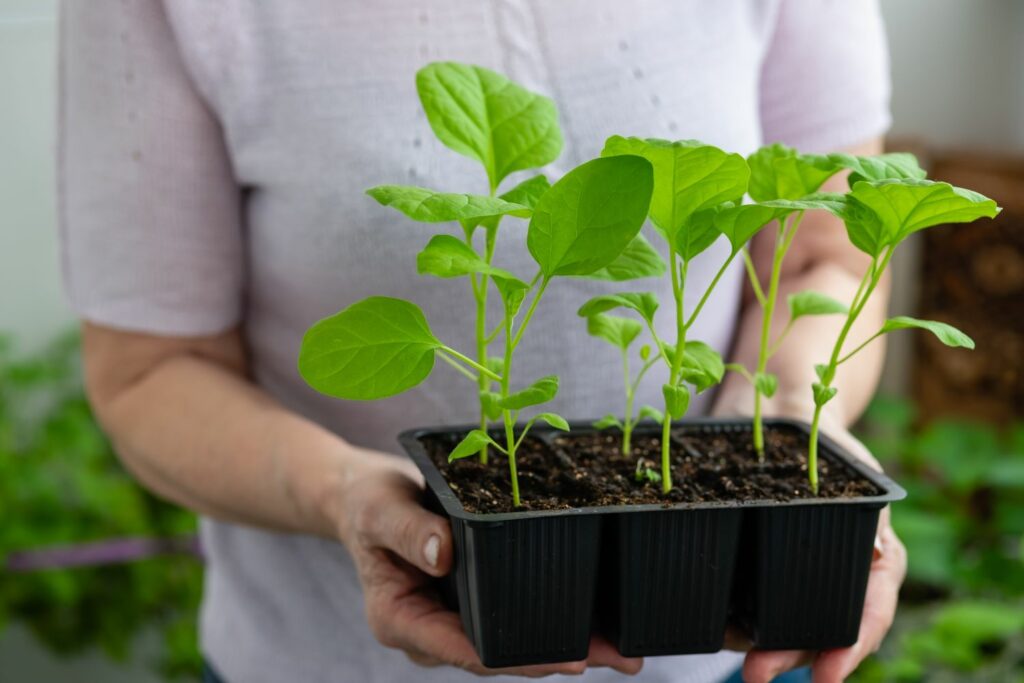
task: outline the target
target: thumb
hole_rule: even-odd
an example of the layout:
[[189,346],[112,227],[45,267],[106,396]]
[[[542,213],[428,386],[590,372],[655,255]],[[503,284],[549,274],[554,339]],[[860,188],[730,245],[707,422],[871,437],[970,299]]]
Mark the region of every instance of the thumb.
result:
[[386,493],[378,494],[374,502],[366,505],[363,516],[364,522],[363,527],[364,537],[370,546],[391,551],[407,562],[424,572],[433,576],[442,576],[448,573],[451,565],[451,535],[449,521],[424,509],[418,499],[418,490],[413,482],[406,480],[409,486],[393,487]]

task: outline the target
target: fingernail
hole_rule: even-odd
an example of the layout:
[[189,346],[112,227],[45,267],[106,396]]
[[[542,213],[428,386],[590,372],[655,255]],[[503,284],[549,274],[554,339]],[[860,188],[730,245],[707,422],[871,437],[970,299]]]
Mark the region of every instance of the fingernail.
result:
[[426,560],[429,566],[433,567],[437,566],[440,542],[440,537],[437,535],[431,535],[424,546],[423,553]]
[[884,553],[883,545],[880,536],[876,534],[874,541],[874,545],[873,560],[878,560],[882,558]]

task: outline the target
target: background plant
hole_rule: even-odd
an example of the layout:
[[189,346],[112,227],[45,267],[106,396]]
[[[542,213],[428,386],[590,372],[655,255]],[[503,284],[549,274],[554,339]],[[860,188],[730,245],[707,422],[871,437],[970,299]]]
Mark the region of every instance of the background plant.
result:
[[640,347],[639,358],[641,366],[634,377],[630,370],[630,357],[629,348],[643,331],[643,325],[638,321],[620,316],[614,316],[603,313],[597,313],[586,317],[588,333],[607,342],[620,351],[623,371],[623,384],[625,395],[625,405],[622,419],[609,413],[593,424],[597,429],[604,429],[615,427],[621,430],[622,436],[621,453],[625,456],[631,455],[631,435],[636,424],[640,419],[648,418],[660,423],[664,421],[664,414],[653,406],[643,405],[637,413],[634,409],[635,395],[646,373],[658,362],[660,351],[654,352],[647,343]]
[[913,404],[905,399],[881,396],[873,402],[856,433],[909,494],[893,511],[892,523],[908,550],[909,566],[896,623],[881,652],[863,665],[854,678],[861,683],[972,681],[1011,682],[1024,680],[1024,522],[1024,423],[1000,428],[972,421],[945,419],[918,428]]
[[196,640],[196,620],[201,590],[201,565],[194,556],[166,556],[114,565],[20,572],[7,570],[7,557],[13,552],[122,537],[178,537],[195,533],[195,516],[148,494],[123,470],[93,418],[81,387],[77,337],[70,334],[40,353],[16,358],[8,343],[0,338],[0,520],[0,630],[11,624],[24,624],[45,647],[64,656],[97,646],[117,661],[129,659],[141,633],[157,631],[164,643],[154,667],[168,677],[198,676],[201,662]]

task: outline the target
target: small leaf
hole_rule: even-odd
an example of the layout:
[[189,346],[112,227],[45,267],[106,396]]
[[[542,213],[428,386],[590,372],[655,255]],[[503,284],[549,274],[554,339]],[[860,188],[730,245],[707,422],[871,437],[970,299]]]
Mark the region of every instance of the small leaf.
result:
[[448,457],[448,462],[474,455],[480,452],[485,446],[495,443],[487,433],[478,429],[474,429],[468,433],[450,453]]
[[448,62],[438,62],[427,65],[416,74],[416,86],[426,116],[435,134],[442,143],[457,152],[480,162],[486,170],[492,187],[496,188],[507,175],[515,171],[543,166],[555,160],[561,152],[563,141],[558,125],[556,109],[551,99],[531,92],[493,71],[482,67]]
[[606,141],[602,156],[627,155],[633,154],[645,157],[654,165],[654,191],[650,207],[651,219],[670,244],[676,244],[681,240],[685,247],[682,252],[696,254],[697,233],[679,236],[690,218],[696,213],[739,198],[746,192],[750,171],[743,157],[694,140],[670,141],[655,139],[628,138],[613,136]]
[[773,144],[761,148],[747,159],[751,174],[749,189],[750,196],[758,202],[779,199],[797,199],[817,191],[825,181],[839,170],[839,166],[828,157],[820,155],[801,154],[794,149],[781,144]]
[[621,429],[622,425],[621,421],[615,416],[611,414],[606,414],[604,417],[594,422],[592,426],[597,429],[602,430],[614,427]]
[[929,331],[944,344],[951,347],[961,347],[971,349],[975,349],[975,343],[969,336],[951,325],[936,321],[922,320],[904,316],[897,316],[886,321],[879,332],[881,334],[901,329],[916,328]]
[[814,364],[814,370],[817,376],[821,382],[825,383],[831,381],[832,377],[825,377],[828,373],[829,366],[825,364]]
[[636,320],[598,313],[587,318],[587,330],[590,335],[601,338],[620,349],[626,349],[643,330],[643,325]]
[[787,298],[787,303],[789,308],[791,321],[804,316],[813,315],[847,314],[849,310],[846,305],[826,295],[810,290],[790,294]]
[[525,389],[511,394],[499,401],[499,405],[506,410],[519,410],[534,405],[545,403],[553,399],[557,393],[559,384],[558,376],[548,376],[538,380]]
[[666,406],[666,411],[669,417],[674,420],[680,418],[685,414],[689,404],[690,397],[690,393],[687,387],[683,386],[673,386],[665,383],[662,388]]
[[460,221],[505,215],[528,217],[530,213],[529,207],[511,203],[495,197],[454,193],[443,193],[416,186],[383,185],[367,190],[367,194],[383,205],[399,210],[411,219],[422,222],[437,222]]
[[508,316],[513,317],[517,314],[530,288],[528,284],[514,277],[504,277],[495,275],[492,280],[501,297]]
[[434,337],[422,312],[416,305],[403,300],[385,297],[370,297],[316,323],[306,332],[302,342],[298,362],[300,374],[317,391],[339,398],[357,400],[372,400],[398,394],[422,382],[432,371],[436,350],[443,345]]
[[624,293],[601,295],[593,298],[586,302],[578,311],[578,315],[582,317],[588,317],[621,307],[635,311],[647,322],[653,324],[654,315],[659,305],[657,299],[654,294],[647,292],[640,293]]
[[659,424],[664,423],[664,413],[656,408],[649,405],[645,405],[640,408],[638,415],[638,419],[650,419]]
[[778,386],[778,378],[775,374],[764,372],[759,372],[754,375],[754,385],[758,392],[765,397],[770,398],[776,393]]
[[551,185],[547,177],[542,174],[538,174],[520,183],[507,192],[500,195],[500,198],[508,202],[525,206],[531,209],[534,209],[542,196],[550,189]]
[[481,406],[486,417],[490,420],[495,420],[502,416],[502,410],[499,404],[501,397],[499,393],[491,391],[480,391],[479,395]]
[[640,347],[639,354],[641,360],[646,361],[650,358],[651,352],[652,350],[650,345],[645,344]]
[[459,277],[479,273],[515,279],[510,273],[487,264],[468,244],[450,235],[435,235],[417,256],[417,272],[422,275],[428,274],[443,278]]
[[556,429],[563,431],[570,431],[569,423],[561,416],[557,414],[549,412],[543,412],[535,416],[531,421],[541,421]]
[[611,264],[638,233],[646,218],[653,184],[651,165],[644,159],[633,155],[590,160],[570,171],[543,195],[534,209],[527,235],[528,249],[546,277],[587,275]]
[[724,375],[725,370],[721,355],[715,350],[702,341],[687,341],[685,344],[682,365],[682,378],[694,385],[698,393],[720,383]]
[[642,235],[638,234],[615,260],[607,266],[584,276],[590,279],[613,281],[623,281],[651,277],[660,277],[666,272],[666,264],[659,254]]
[[916,157],[908,153],[889,153],[873,156],[857,156],[845,153],[834,153],[827,156],[831,161],[839,167],[851,170],[848,181],[850,187],[861,181],[870,181],[890,179],[922,179],[926,178],[926,172],[920,166]]
[[504,359],[499,356],[488,356],[486,362],[486,367],[495,374],[500,376],[504,371]]
[[812,385],[814,401],[817,406],[823,406],[835,396],[837,392],[837,387],[828,387],[819,383],[815,383]]

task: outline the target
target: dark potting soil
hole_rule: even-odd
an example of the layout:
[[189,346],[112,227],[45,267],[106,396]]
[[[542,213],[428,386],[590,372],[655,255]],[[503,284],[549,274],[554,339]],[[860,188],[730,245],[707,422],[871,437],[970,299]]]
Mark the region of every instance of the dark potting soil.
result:
[[[807,435],[795,428],[765,427],[766,456],[764,464],[759,464],[747,430],[698,433],[684,429],[674,432],[672,447],[672,490],[667,496],[662,493],[660,482],[636,479],[637,460],[642,457],[645,466],[660,473],[661,432],[634,433],[631,454],[625,457],[621,452],[621,435],[616,429],[599,432],[575,432],[554,437],[550,446],[539,438],[526,438],[516,456],[522,507],[513,508],[507,458],[492,449],[487,466],[474,457],[447,463],[447,455],[458,441],[456,434],[424,438],[425,448],[466,510],[475,513],[495,513],[528,510],[547,510],[602,506],[745,501],[784,501],[814,497],[807,481]],[[843,464],[819,456],[819,498],[839,498],[879,495],[877,487]]]

